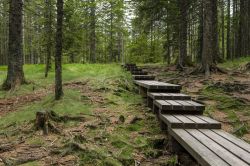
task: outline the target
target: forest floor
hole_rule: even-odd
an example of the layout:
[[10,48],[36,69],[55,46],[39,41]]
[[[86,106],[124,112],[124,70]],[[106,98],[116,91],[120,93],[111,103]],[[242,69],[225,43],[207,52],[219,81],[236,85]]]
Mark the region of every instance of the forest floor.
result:
[[[9,92],[0,91],[0,165],[24,165],[28,166],[45,165],[98,165],[102,166],[137,165],[176,165],[177,157],[165,151],[167,135],[159,129],[159,125],[155,117],[146,106],[142,98],[138,95],[130,74],[123,71],[119,65],[87,65],[73,64],[63,66],[64,96],[61,101],[54,101],[53,90],[54,75],[52,70],[47,79],[44,78],[44,66],[38,65],[25,65],[26,79],[31,83]],[[201,75],[187,75],[191,68],[184,73],[179,72],[173,67],[168,67],[161,65],[147,65],[142,67],[157,76],[158,80],[175,83],[183,84],[183,92],[191,95],[206,104],[206,115],[223,122],[223,129],[238,136],[250,142],[250,81],[250,70],[244,70],[244,65],[250,58],[235,62],[220,64],[224,68],[228,68],[228,74],[214,73],[210,79],[206,79]],[[43,110],[55,112],[56,119],[50,119],[53,129],[46,137],[41,131],[37,131],[34,125],[37,111]],[[0,67],[0,85],[5,77],[6,67]]]
[[[160,131],[159,125],[154,116],[146,107],[141,97],[137,93],[130,74],[123,71],[119,65],[80,65],[74,64],[63,66],[64,96],[61,101],[54,101],[53,90],[53,86],[54,76],[52,71],[49,75],[49,78],[44,79],[44,67],[39,65],[29,65],[25,66],[26,79],[31,82],[11,92],[0,91],[0,165],[29,165],[27,166],[44,165],[112,165],[116,166],[123,165],[135,165],[135,163],[143,165],[174,165],[176,162],[176,157],[166,152],[164,146],[166,137],[164,133]],[[57,119],[50,119],[50,123],[54,126],[48,136],[44,136],[42,131],[36,131],[35,124],[36,112],[41,110],[52,111],[56,113]],[[7,68],[1,67],[0,72],[5,73]],[[0,84],[4,79],[4,74],[0,76]]]

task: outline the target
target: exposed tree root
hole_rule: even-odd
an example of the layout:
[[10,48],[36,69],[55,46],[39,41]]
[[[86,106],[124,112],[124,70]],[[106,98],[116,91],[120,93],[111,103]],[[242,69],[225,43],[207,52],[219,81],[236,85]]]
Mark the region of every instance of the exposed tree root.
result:
[[39,111],[41,112],[37,112],[35,124],[36,129],[39,130],[43,130],[44,135],[46,135],[50,132],[57,134],[62,134],[61,130],[57,128],[55,124],[52,123],[52,121],[57,122],[64,122],[64,123],[68,121],[77,121],[82,122],[86,120],[86,118],[82,116],[69,116],[67,115],[63,116],[59,116],[56,112],[52,111]]
[[83,122],[87,119],[83,116],[68,116],[70,115],[59,116],[56,112],[52,111],[48,111],[49,118],[54,121],[56,122],[60,122],[75,121]]
[[[210,65],[209,72],[219,73],[225,74],[229,73],[225,70],[216,66],[217,65],[212,65],[211,67]],[[201,65],[197,67],[195,69],[188,74],[192,75],[196,75],[201,73],[205,73],[207,75],[206,71]]]

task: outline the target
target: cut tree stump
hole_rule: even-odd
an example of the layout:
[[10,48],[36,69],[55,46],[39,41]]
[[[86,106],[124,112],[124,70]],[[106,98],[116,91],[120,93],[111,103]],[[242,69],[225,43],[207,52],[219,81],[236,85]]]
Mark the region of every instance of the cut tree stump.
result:
[[48,127],[49,119],[49,115],[47,111],[40,111],[36,113],[36,117],[35,126],[37,130],[43,130],[43,134],[46,135],[48,135]]

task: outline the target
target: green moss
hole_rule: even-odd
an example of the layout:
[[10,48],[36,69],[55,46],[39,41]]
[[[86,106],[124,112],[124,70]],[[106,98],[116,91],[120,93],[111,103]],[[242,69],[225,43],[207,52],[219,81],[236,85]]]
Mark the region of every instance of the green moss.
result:
[[201,92],[201,94],[209,98],[210,99],[214,100],[218,102],[217,107],[217,108],[221,110],[236,109],[242,109],[244,105],[243,104],[242,102],[236,99],[231,96],[227,95],[223,90],[223,89],[211,86],[206,86]]
[[112,146],[116,147],[117,148],[123,148],[128,145],[127,144],[127,143],[124,142],[120,140],[116,140],[116,141],[111,142]]
[[39,166],[40,164],[36,161],[32,162],[30,162],[23,164],[19,165],[22,166]]
[[48,96],[44,98],[40,101],[31,103],[21,108],[18,111],[10,113],[3,117],[0,117],[0,126],[5,126],[11,123],[20,123],[25,121],[29,121],[35,119],[36,112],[42,110],[52,110],[58,113],[59,114],[64,115],[62,114],[78,115],[82,113],[87,114],[92,114],[91,109],[93,106],[89,105],[91,104],[83,103],[81,100],[79,91],[66,89],[64,91],[64,95],[63,99],[59,101],[55,101],[54,99],[54,95],[53,94],[49,94]]
[[102,166],[123,166],[123,164],[117,160],[113,158],[107,158],[99,165]]
[[41,146],[45,144],[44,140],[42,138],[36,137],[34,137],[30,139],[27,141],[30,145],[36,145]]
[[234,69],[240,68],[238,67],[242,65],[243,65],[249,62],[250,61],[250,57],[248,56],[249,57],[244,57],[236,59],[232,61],[228,61],[224,63],[220,64],[219,63],[219,67]]

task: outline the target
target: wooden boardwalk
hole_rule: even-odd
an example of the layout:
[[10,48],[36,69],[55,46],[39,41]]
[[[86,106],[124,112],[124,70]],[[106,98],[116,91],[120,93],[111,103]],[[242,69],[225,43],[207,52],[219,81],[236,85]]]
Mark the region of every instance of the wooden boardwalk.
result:
[[205,106],[196,101],[191,100],[191,96],[184,94],[180,94],[181,86],[157,81],[153,81],[155,77],[140,69],[134,64],[127,64],[122,66],[134,75],[141,75],[139,76],[133,76],[135,83],[139,88],[139,92],[143,97],[147,98],[147,104],[157,116],[160,122],[162,129],[166,129],[168,131],[169,149],[177,154],[184,149],[202,166],[250,166],[250,145],[242,140],[237,138],[234,136],[221,130],[221,123],[208,117],[202,115],[205,108]]

